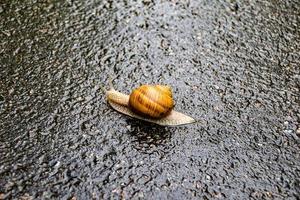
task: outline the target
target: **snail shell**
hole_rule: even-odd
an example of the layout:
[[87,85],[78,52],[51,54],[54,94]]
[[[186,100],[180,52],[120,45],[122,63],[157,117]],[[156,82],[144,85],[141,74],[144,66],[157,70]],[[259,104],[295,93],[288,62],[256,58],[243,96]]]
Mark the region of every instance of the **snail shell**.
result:
[[138,88],[132,91],[129,98],[129,106],[132,110],[134,112],[143,116],[156,119],[162,118],[166,116],[170,113],[174,106],[174,101],[173,101],[171,88],[169,86],[155,85],[143,85]]
[[160,125],[165,126],[175,126],[188,124],[196,122],[194,121],[196,120],[182,113],[173,110],[174,102],[172,96],[171,88],[167,86],[163,86],[155,85],[157,86],[144,85],[134,90],[133,91],[130,96],[117,91],[113,87],[110,83],[110,90],[106,91],[104,88],[108,102],[112,107],[114,109],[119,112],[134,118],[146,121]]

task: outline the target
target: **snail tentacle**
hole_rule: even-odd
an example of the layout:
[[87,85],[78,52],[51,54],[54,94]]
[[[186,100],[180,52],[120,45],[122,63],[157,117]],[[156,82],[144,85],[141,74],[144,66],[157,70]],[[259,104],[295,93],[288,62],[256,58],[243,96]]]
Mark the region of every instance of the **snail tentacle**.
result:
[[115,90],[113,83],[113,81],[116,77],[115,75],[114,79],[111,75],[108,77],[109,85],[110,90]]

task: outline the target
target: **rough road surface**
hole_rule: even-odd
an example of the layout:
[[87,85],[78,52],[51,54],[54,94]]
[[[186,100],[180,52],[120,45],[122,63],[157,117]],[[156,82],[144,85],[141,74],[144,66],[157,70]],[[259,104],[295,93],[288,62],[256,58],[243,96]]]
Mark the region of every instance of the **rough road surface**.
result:
[[[274,0],[264,1],[242,0],[213,1],[209,0],[145,0],[141,1],[79,0],[29,0],[25,1],[1,0],[0,8],[0,199],[140,199],[300,199],[300,102],[299,98],[300,78],[300,5],[298,0]],[[146,83],[162,83],[172,85],[176,103],[176,109],[199,119],[199,123],[181,127],[169,128],[155,126],[126,117],[112,110],[106,102],[100,86],[107,85],[109,75],[116,76],[114,83],[118,90],[129,93],[131,89]]]

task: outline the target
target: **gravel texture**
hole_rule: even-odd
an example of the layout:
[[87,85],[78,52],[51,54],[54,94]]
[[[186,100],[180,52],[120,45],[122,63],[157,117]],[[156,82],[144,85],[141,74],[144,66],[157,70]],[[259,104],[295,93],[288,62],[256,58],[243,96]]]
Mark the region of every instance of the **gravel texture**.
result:
[[[0,8],[0,199],[187,199],[300,199],[300,193],[300,28],[300,5],[298,0],[276,0],[263,1],[241,0],[214,1],[208,0],[145,0],[141,1],[79,0],[24,0],[1,0]],[[149,83],[159,83],[172,85],[176,103],[176,109],[192,116],[201,122],[191,125],[171,128],[156,126],[126,117],[109,108],[100,86],[106,86],[110,75],[116,76],[114,83],[117,90],[127,93],[139,85]]]

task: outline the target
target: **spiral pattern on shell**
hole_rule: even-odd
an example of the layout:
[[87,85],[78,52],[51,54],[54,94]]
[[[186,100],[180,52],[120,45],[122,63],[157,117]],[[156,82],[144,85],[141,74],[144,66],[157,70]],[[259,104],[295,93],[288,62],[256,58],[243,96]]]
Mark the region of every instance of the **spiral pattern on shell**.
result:
[[174,106],[174,101],[173,101],[171,88],[169,86],[157,85],[143,85],[136,89],[130,94],[129,101],[129,106],[132,110],[134,112],[138,114],[157,119],[162,118],[166,116],[170,113]]

